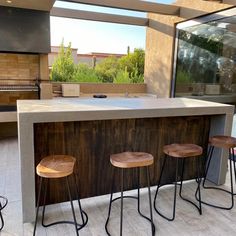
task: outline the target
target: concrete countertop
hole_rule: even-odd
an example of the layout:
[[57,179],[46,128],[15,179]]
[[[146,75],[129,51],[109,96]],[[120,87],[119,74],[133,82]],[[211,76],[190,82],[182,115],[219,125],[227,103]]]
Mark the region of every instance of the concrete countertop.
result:
[[68,98],[48,100],[21,100],[17,101],[17,107],[18,119],[25,116],[34,123],[35,122],[41,122],[62,121],[85,120],[119,119],[126,118],[164,117],[173,116],[205,115],[220,114],[233,114],[235,106],[223,104],[199,100],[184,98],[160,98],[146,97],[144,98],[108,98],[104,99],[86,98]]

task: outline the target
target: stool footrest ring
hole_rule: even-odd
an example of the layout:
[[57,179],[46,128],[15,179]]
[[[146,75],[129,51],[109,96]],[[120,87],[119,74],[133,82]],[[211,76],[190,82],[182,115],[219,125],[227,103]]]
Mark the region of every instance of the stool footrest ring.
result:
[[[155,225],[153,224],[151,219],[141,213],[140,209],[138,209],[138,212],[140,215],[141,216],[147,220],[152,224],[152,228],[155,233]],[[123,196],[123,199],[125,199],[129,198],[139,200],[139,198],[134,196]],[[108,235],[110,235],[110,233],[108,231],[107,227],[109,219],[109,217],[105,225],[105,229]],[[112,198],[111,203],[120,199],[121,199],[121,197],[117,197],[113,199]]]
[[[138,208],[138,213],[144,218],[147,220],[152,223],[151,219],[141,213],[141,212]],[[138,197],[132,196],[123,196],[123,199],[128,198],[134,199],[138,200]],[[121,199],[121,197],[117,197],[115,198],[110,202],[113,202],[117,200]]]
[[205,182],[208,174],[208,172],[212,158],[215,146],[211,145],[213,146],[210,146],[209,151],[207,157],[207,161],[205,173],[202,186],[204,189],[208,189],[217,190],[224,192],[231,195],[231,205],[227,207],[219,205],[209,203],[200,199],[195,195],[195,198],[200,202],[204,204],[218,209],[227,210],[231,210],[234,206],[234,197],[236,194],[235,192],[234,194],[234,189],[233,184],[234,186],[233,179],[233,167],[234,169],[234,177],[236,181],[236,174],[235,157],[234,150],[235,149],[231,148],[228,149],[229,161],[230,179],[231,191],[218,187],[210,186],[205,186]]
[[[234,205],[233,206],[233,202],[230,207],[225,207],[218,205],[212,204],[205,201],[202,201],[201,199],[201,203],[206,205],[209,206],[217,208],[217,209],[230,210],[232,209]],[[203,188],[206,189],[217,190],[230,194],[232,194],[231,191],[217,187],[207,187],[203,185]],[[197,196],[197,192],[195,195],[196,200],[199,201],[199,198]],[[233,197],[234,195],[235,197],[236,193],[233,193]]]
[[[201,208],[195,203],[192,201],[188,199],[183,197],[182,194],[179,194],[180,198],[185,201],[191,204],[195,207],[196,207],[199,212],[200,216],[202,213]],[[169,221],[173,221],[174,220],[172,216],[172,218],[170,218],[166,216],[157,209],[156,204],[154,204],[154,208],[157,213],[164,218]],[[175,184],[175,183],[169,183],[167,184],[163,184],[158,187],[160,188],[167,185],[175,185]],[[198,190],[197,189],[195,193],[195,197],[198,201],[198,199],[196,198]],[[181,186],[181,183],[177,183],[176,182],[176,186],[177,185]]]
[[[60,221],[51,223],[47,224],[43,223],[41,224],[45,227],[48,227],[59,224],[70,224],[74,225],[75,223],[72,221]],[[81,224],[77,223],[77,230],[79,230],[86,226],[86,225],[88,221],[88,217],[87,215],[83,210],[82,213],[85,218],[85,219],[84,223]]]

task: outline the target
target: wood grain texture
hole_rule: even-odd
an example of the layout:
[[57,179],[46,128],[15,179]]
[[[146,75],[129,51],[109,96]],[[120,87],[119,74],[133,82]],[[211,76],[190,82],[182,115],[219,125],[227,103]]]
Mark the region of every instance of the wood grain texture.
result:
[[182,144],[184,143],[179,144],[173,143],[175,144],[165,145],[163,148],[163,152],[167,155],[178,158],[184,158],[189,157],[198,156],[202,155],[203,150],[201,149],[203,148],[195,144]]
[[[82,198],[106,194],[110,192],[111,180],[112,175],[115,168],[111,165],[109,157],[113,154],[127,151],[146,152],[154,155],[154,165],[150,166],[151,176],[151,184],[156,185],[159,177],[160,169],[164,159],[163,146],[172,143],[194,143],[203,147],[204,152],[202,156],[205,156],[209,138],[210,120],[210,116],[197,116],[193,117],[152,118],[140,119],[109,120],[93,121],[68,122],[54,123],[40,123],[34,125],[35,167],[43,157],[54,154],[62,154],[74,156],[77,160],[75,166],[75,173],[80,192]],[[59,202],[68,200],[65,187],[61,181],[55,180],[51,180],[49,188],[49,193],[47,203]],[[137,187],[137,169],[129,169],[125,171],[125,189],[132,189]],[[184,179],[193,179],[196,175],[196,162],[195,158],[191,158],[186,161],[186,171]],[[166,163],[168,171],[163,176],[163,182],[173,182],[175,175],[175,162],[169,158]],[[115,191],[119,191],[120,187],[119,175],[119,171],[115,171]],[[146,179],[144,173],[141,177],[141,185],[145,186]],[[38,186],[38,180],[36,177],[36,186]],[[204,165],[204,159],[202,161]]]
[[235,137],[227,136],[218,135],[216,136],[210,137],[209,141],[209,145],[210,143],[211,145],[219,148],[223,148],[228,149],[236,147],[236,139]]
[[36,169],[36,171],[37,175],[38,175],[45,178],[59,178],[66,177],[72,174],[74,169],[74,167],[76,160],[74,157],[66,155],[49,155],[51,156],[44,157],[37,166]]
[[120,168],[131,168],[148,166],[153,164],[154,159],[152,155],[148,153],[140,152],[121,152],[123,153],[112,154],[110,157],[110,161],[113,166]]

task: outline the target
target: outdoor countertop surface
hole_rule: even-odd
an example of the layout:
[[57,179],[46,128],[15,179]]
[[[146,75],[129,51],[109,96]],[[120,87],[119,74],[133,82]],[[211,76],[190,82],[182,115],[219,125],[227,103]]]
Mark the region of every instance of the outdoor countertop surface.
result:
[[106,98],[105,99],[99,98],[69,98],[46,100],[21,100],[17,101],[17,108],[18,118],[25,116],[35,122],[50,121],[94,120],[111,119],[134,118],[157,117],[178,116],[201,115],[224,114],[233,114],[234,110],[234,106],[224,104],[205,101],[185,98],[162,98],[146,97],[140,98]]

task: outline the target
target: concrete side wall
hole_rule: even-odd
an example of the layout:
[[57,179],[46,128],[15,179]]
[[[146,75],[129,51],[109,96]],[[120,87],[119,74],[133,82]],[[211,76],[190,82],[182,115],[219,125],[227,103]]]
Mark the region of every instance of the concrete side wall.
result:
[[230,7],[231,5],[216,2],[200,0],[179,0],[174,4],[181,6],[180,17],[174,16],[168,16],[157,14],[148,14],[149,20],[149,27],[147,27],[146,38],[146,44],[145,67],[145,82],[147,85],[147,92],[150,93],[157,94],[158,97],[169,97],[171,88],[172,72],[174,51],[175,35],[175,24],[183,20],[189,19],[212,12]]

